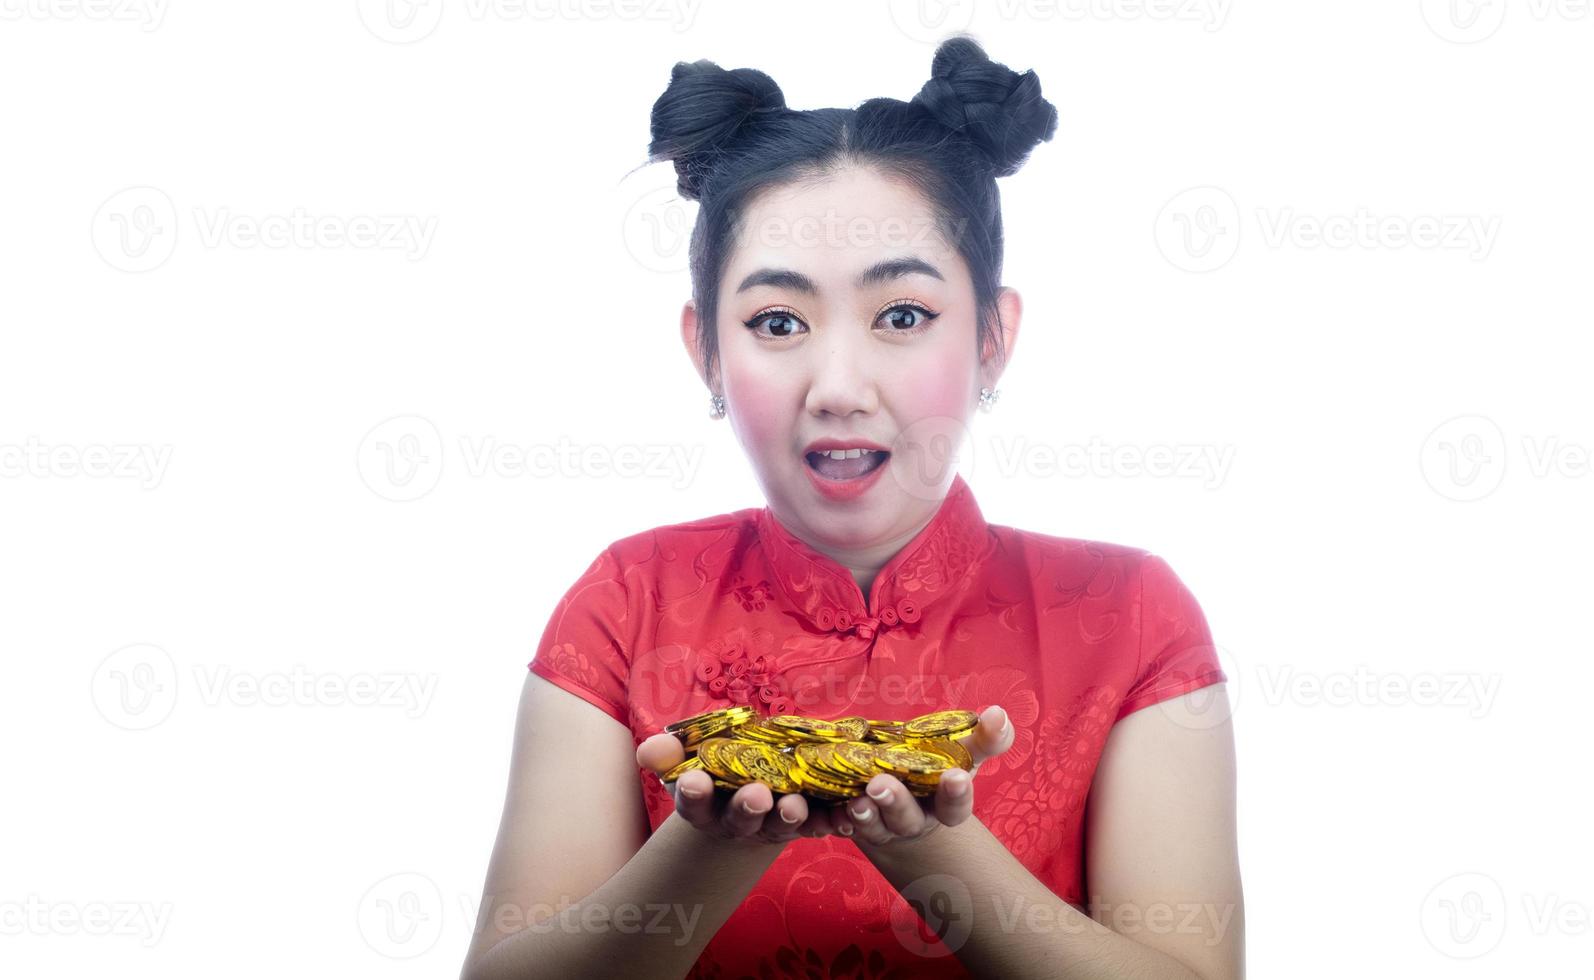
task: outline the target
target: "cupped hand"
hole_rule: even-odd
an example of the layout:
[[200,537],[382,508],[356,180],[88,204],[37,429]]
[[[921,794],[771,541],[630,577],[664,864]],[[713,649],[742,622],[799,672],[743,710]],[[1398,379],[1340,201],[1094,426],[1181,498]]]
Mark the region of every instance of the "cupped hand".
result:
[[[806,799],[799,793],[783,794],[777,799],[769,786],[762,782],[753,782],[740,787],[734,793],[716,792],[711,774],[699,768],[683,773],[673,784],[666,784],[674,799],[677,813],[692,826],[722,840],[755,843],[782,844],[799,837],[824,837],[834,832],[832,811],[825,807],[810,807]],[[636,755],[638,765],[661,776],[685,759],[685,749],[678,737],[661,731],[640,743]]]
[[957,741],[969,751],[973,761],[972,770],[952,769],[942,773],[936,793],[922,797],[914,796],[896,777],[886,773],[875,774],[867,784],[865,794],[830,809],[834,831],[866,848],[923,840],[942,826],[954,826],[967,820],[973,812],[973,778],[982,762],[1007,750],[1016,736],[1004,709],[993,704],[981,714],[975,731]]

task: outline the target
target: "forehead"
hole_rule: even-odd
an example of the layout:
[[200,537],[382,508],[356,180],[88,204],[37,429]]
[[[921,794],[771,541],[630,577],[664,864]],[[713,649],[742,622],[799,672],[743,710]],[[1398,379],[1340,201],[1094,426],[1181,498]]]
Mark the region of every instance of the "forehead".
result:
[[932,205],[911,185],[884,177],[868,168],[849,168],[823,178],[772,187],[752,198],[733,222],[733,236],[722,288],[733,294],[746,274],[761,267],[798,270],[827,288],[848,289],[856,273],[885,259],[918,258],[936,267],[947,281],[966,277],[960,258],[938,226]]

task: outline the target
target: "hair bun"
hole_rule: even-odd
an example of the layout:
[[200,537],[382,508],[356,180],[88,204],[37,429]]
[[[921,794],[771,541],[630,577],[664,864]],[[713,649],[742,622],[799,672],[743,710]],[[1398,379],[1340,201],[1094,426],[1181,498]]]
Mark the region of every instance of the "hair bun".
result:
[[1053,138],[1059,117],[1056,108],[1042,97],[1039,81],[1033,70],[1017,73],[990,58],[976,41],[963,34],[944,40],[933,55],[931,78],[911,100],[943,125],[967,138],[990,160],[996,176],[1009,176],[1017,171],[1037,143]]
[[699,200],[705,179],[711,172],[716,156],[735,140],[739,131],[760,115],[786,111],[784,96],[772,78],[759,70],[747,68],[726,70],[706,59],[690,62],[678,62],[673,68],[669,85],[652,107],[649,158],[653,161],[672,159],[678,176],[678,190],[686,199]]

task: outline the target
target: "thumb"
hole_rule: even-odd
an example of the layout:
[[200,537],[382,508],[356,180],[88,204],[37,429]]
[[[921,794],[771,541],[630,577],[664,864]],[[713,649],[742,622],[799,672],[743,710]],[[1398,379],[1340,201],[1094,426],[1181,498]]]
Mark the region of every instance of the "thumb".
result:
[[1013,744],[1015,733],[1007,712],[1000,705],[991,705],[980,715],[977,727],[971,734],[960,741],[970,752],[976,769],[986,759],[1004,752]]
[[685,752],[681,742],[675,735],[665,732],[659,732],[642,741],[638,746],[636,753],[636,760],[639,767],[651,770],[660,775],[677,765],[685,759]]

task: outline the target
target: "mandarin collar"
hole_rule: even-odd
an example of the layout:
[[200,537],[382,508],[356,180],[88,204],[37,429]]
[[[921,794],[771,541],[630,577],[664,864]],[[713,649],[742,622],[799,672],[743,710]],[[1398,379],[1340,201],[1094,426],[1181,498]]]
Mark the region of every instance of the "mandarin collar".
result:
[[960,474],[956,474],[933,518],[883,566],[873,581],[867,602],[851,572],[834,559],[814,549],[782,525],[767,505],[757,512],[757,539],[774,577],[791,606],[817,630],[854,634],[867,640],[882,630],[913,630],[927,606],[964,585],[995,546],[995,540],[971,490]]

